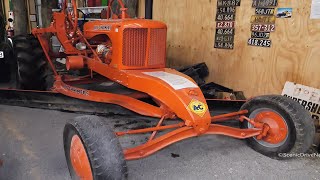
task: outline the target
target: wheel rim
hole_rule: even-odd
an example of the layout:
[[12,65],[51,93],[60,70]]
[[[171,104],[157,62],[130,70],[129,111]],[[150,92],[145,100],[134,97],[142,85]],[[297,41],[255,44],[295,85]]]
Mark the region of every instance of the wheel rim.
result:
[[[260,108],[255,110],[251,113],[249,117],[250,119],[254,119],[256,123],[257,122],[266,123],[270,128],[266,136],[259,140],[254,137],[254,140],[258,142],[260,144],[267,147],[278,147],[282,145],[286,142],[287,139],[289,134],[288,131],[288,126],[284,118],[277,112],[271,109],[267,108]],[[248,124],[248,128],[252,128],[253,127],[249,122]]]
[[90,164],[86,151],[82,142],[78,135],[74,135],[72,138],[71,142],[70,151],[70,159],[73,169],[78,177],[82,180],[93,180],[91,168]]

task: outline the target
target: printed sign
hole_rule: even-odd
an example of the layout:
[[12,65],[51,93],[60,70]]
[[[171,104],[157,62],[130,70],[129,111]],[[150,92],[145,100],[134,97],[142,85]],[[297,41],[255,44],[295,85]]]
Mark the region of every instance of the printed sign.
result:
[[94,30],[103,30],[110,31],[111,29],[111,25],[95,25],[94,28]]
[[278,8],[277,11],[277,16],[276,14],[277,18],[291,18],[292,16],[292,8]]
[[216,35],[234,35],[235,33],[235,29],[216,29]]
[[260,32],[274,32],[275,30],[275,25],[273,24],[252,24],[251,27],[251,31]]
[[235,14],[217,14],[216,17],[216,21],[235,21]]
[[230,7],[218,7],[217,10],[217,14],[230,14],[230,13],[234,14],[236,11],[236,7],[232,6],[228,6]]
[[251,18],[251,23],[261,23],[270,24],[274,24],[276,19],[275,16],[269,16],[257,15],[253,15]]
[[192,99],[188,106],[189,110],[194,113],[200,116],[201,117],[203,117],[206,112],[207,112],[208,108],[206,104],[200,101],[193,99]]
[[233,49],[234,47],[234,43],[230,43],[226,42],[228,43],[222,42],[223,43],[215,42],[214,47],[214,48],[227,49]]
[[255,10],[255,14],[258,15],[274,15],[275,12],[275,8],[256,8]]
[[250,38],[248,41],[248,45],[252,46],[265,47],[271,47],[271,40],[258,39]]
[[292,82],[286,82],[284,88],[282,92],[282,95],[290,98],[298,102],[299,103],[312,114],[312,118],[318,120],[320,120],[320,89],[318,89],[306,86],[300,84],[296,84]]
[[228,21],[230,22],[226,21],[222,21],[220,22],[216,22],[216,28],[220,29],[229,28],[234,28],[235,24],[235,22],[233,21]]
[[278,1],[276,0],[253,0],[252,7],[274,7],[278,5]]
[[186,78],[182,76],[171,73],[166,72],[162,71],[156,71],[152,72],[144,72],[142,73],[153,77],[158,78],[163,81],[170,85],[173,89],[177,90],[187,88],[198,88],[198,86],[193,82]]
[[251,38],[256,38],[269,39],[270,37],[270,32],[252,32],[251,34]]
[[74,93],[81,95],[89,96],[89,91],[82,89],[74,87],[73,87],[65,84],[61,86],[67,91],[72,91]]
[[216,35],[215,40],[215,42],[234,42],[234,35]]
[[0,57],[1,59],[4,58],[4,52],[2,51],[0,51]]
[[320,19],[320,1],[318,0],[312,0],[311,6],[310,19]]
[[240,6],[241,0],[217,0],[217,5],[218,7],[231,6]]

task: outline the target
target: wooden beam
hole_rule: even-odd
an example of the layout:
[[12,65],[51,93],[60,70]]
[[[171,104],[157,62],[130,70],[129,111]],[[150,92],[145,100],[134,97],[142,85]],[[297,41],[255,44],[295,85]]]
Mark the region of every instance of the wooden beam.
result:
[[3,1],[1,1],[0,6],[0,10],[1,16],[4,12]]
[[28,32],[28,21],[26,0],[16,0],[12,1],[14,16],[14,26],[15,36],[18,35],[27,34]]
[[138,11],[137,16],[140,17],[145,17],[145,0],[139,0],[138,3]]
[[48,27],[50,25],[52,18],[52,9],[56,9],[57,7],[57,1],[51,0],[41,0],[41,7],[42,23],[43,27]]

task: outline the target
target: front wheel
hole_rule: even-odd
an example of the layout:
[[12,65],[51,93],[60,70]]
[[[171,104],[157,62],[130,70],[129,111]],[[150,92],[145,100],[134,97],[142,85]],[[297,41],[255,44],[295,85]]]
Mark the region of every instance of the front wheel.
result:
[[64,149],[68,167],[72,179],[91,180],[120,180],[127,179],[127,168],[122,149],[116,136],[110,127],[98,117],[94,116],[81,116],[83,117],[78,117],[66,123],[63,135]]
[[[251,99],[240,108],[248,110],[248,117],[255,121],[268,124],[270,128],[267,134],[268,135],[260,140],[254,137],[247,139],[248,145],[255,150],[263,154],[272,158],[280,159],[283,157],[283,153],[293,154],[300,153],[304,153],[311,147],[315,133],[314,123],[309,112],[298,103],[289,98],[276,95],[270,95],[266,96],[262,96]],[[249,122],[245,121],[239,125],[244,129],[253,127]]]

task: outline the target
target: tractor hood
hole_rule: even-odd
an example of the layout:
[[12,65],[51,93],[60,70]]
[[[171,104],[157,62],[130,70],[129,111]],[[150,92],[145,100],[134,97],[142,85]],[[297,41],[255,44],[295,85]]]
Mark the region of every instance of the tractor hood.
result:
[[107,20],[102,20],[87,22],[84,26],[84,32],[85,34],[90,33],[96,33],[109,31],[114,32],[118,32],[124,29],[129,28],[159,28],[164,29],[162,28],[167,28],[166,24],[162,23],[163,22],[158,21],[143,19],[105,19]]

